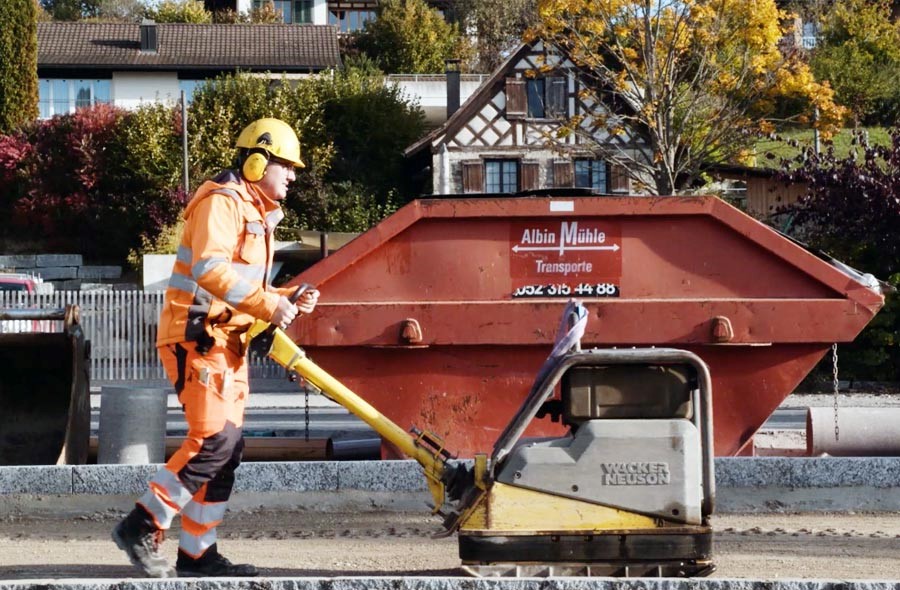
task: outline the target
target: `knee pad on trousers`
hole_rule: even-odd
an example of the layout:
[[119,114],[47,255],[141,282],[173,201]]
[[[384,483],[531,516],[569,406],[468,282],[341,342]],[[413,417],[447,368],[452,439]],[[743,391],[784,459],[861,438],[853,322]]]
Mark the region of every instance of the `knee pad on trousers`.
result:
[[[213,494],[220,495],[227,487],[226,499],[234,479],[234,470],[240,463],[243,447],[243,440],[242,429],[227,421],[223,430],[203,440],[199,453],[190,458],[177,475],[185,487],[193,493],[197,492],[204,484],[219,480],[213,487],[220,490]],[[206,495],[210,494],[209,487]]]

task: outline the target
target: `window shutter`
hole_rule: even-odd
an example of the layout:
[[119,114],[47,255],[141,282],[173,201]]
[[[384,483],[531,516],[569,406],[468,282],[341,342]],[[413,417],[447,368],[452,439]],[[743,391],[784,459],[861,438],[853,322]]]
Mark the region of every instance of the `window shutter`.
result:
[[526,117],[527,107],[525,80],[520,78],[506,78],[506,114],[507,118],[522,118]]
[[554,187],[573,187],[574,182],[572,166],[572,162],[568,161],[554,161],[553,165]]
[[521,174],[520,191],[539,189],[539,162],[522,162],[520,165]]
[[477,193],[484,192],[483,165],[481,161],[461,162],[462,172],[462,193]]
[[547,116],[552,117],[568,117],[567,80],[565,77],[553,77],[548,79],[547,98]]
[[614,164],[609,164],[609,178],[610,192],[617,194],[631,194],[631,180],[623,166]]

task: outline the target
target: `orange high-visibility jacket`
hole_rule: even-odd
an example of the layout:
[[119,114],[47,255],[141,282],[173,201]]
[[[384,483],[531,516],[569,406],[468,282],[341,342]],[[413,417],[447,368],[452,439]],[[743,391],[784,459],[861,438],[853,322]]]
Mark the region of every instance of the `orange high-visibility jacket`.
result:
[[279,207],[232,171],[225,171],[214,180],[206,181],[197,191],[184,212],[185,223],[172,274],[166,291],[157,338],[157,346],[181,342],[195,342],[203,349],[208,349],[213,343],[225,346],[239,354],[245,353],[245,334],[256,317],[268,321],[275,312],[279,297],[291,289],[277,289],[267,286],[273,258],[273,230],[285,215]]

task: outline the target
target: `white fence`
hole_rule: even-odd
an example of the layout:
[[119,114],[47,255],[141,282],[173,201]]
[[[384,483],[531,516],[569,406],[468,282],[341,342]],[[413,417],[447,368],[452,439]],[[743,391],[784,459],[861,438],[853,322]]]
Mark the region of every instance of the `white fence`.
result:
[[[91,341],[91,356],[90,365],[92,381],[152,380],[166,379],[155,345],[158,318],[162,306],[164,293],[160,291],[61,291],[39,294],[11,291],[0,291],[0,309],[18,309],[27,308],[46,309],[61,308],[71,304],[79,305],[82,326],[87,340]],[[0,332],[58,332],[62,330],[61,321],[8,320],[0,322]],[[251,376],[264,378],[284,376],[284,370],[268,359],[251,354],[250,363]]]

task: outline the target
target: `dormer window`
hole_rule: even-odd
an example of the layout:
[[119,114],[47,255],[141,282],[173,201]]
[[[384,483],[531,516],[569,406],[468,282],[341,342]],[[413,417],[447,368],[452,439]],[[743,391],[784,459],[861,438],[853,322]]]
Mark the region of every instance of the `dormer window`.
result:
[[506,114],[509,119],[529,118],[534,119],[552,119],[568,117],[568,100],[567,77],[558,76],[526,79],[511,77],[506,79]]
[[567,97],[566,78],[562,77],[532,78],[526,81],[527,104],[527,118],[557,118],[567,116]]

